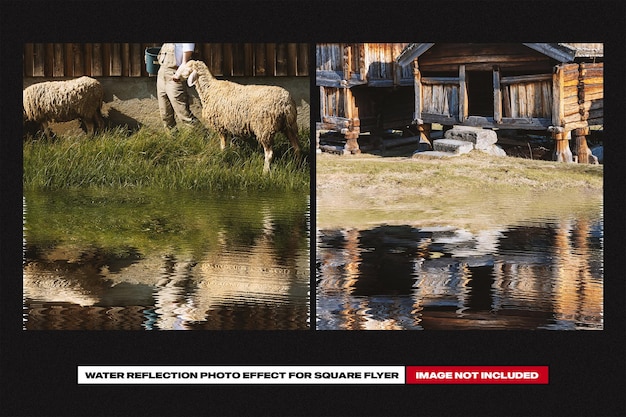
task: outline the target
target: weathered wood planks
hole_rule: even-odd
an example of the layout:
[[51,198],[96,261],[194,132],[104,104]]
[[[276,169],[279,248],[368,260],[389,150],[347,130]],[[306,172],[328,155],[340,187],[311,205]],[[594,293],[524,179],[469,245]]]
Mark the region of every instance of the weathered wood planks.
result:
[[[75,77],[83,75],[111,77],[140,77],[148,75],[145,68],[145,49],[149,47],[159,47],[159,43],[28,43],[24,45],[23,71],[24,77]],[[222,76],[309,76],[309,45],[305,43],[272,43],[265,44],[243,43],[196,43],[196,58],[204,60],[215,75]]]

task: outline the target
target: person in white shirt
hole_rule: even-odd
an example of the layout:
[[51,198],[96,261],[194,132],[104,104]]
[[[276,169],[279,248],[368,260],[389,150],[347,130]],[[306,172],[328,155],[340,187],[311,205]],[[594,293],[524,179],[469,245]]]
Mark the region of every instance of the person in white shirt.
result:
[[195,47],[195,43],[164,43],[158,55],[158,61],[160,65],[157,78],[157,96],[161,118],[165,127],[170,130],[176,127],[176,121],[175,114],[182,122],[194,125],[197,123],[197,119],[190,110],[190,100],[186,84],[176,77],[176,72],[179,67],[191,59]]

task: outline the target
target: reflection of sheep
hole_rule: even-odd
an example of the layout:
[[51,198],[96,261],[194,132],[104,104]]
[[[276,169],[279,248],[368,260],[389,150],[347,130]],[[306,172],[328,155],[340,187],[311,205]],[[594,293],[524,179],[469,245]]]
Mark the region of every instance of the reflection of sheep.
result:
[[100,129],[105,125],[101,113],[101,109],[103,101],[103,90],[101,84],[95,79],[84,76],[79,78],[65,81],[49,81],[34,84],[23,90],[23,108],[24,122],[35,122],[48,138],[51,134],[47,125],[51,122],[65,122],[80,118],[84,124],[86,132],[90,130],[95,133],[96,127]]
[[186,79],[189,86],[196,86],[202,103],[202,115],[210,127],[219,133],[222,149],[225,149],[228,135],[255,135],[259,143],[263,146],[265,155],[264,172],[268,172],[273,156],[273,135],[278,132],[284,132],[298,155],[299,147],[297,140],[296,105],[289,92],[279,86],[249,85],[242,85],[224,80],[218,80],[214,78],[207,67],[203,62],[191,60],[179,68],[178,72],[181,78]]

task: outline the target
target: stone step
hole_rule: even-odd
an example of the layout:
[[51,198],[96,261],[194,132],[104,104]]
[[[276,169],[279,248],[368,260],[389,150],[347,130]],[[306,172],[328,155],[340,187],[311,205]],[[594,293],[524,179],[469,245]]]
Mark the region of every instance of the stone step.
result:
[[457,156],[460,154],[450,152],[432,151],[422,151],[420,152],[414,152],[412,156],[413,159],[418,159],[423,158],[427,159],[432,158],[448,158]]
[[474,144],[474,148],[481,150],[490,148],[498,140],[496,132],[492,130],[466,126],[454,126],[453,128],[445,132],[445,138],[469,142]]
[[468,153],[474,149],[474,144],[471,142],[461,140],[451,139],[439,139],[433,141],[433,151],[447,152],[459,154],[463,154]]

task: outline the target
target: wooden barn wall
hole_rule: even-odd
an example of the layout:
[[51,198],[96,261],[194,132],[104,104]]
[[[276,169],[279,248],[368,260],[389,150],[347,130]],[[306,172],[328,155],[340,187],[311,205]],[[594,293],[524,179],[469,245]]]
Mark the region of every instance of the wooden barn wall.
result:
[[[97,77],[148,77],[145,66],[145,49],[149,47],[159,47],[160,43],[30,43],[24,45],[23,77],[73,77],[85,75]],[[205,61],[216,76],[309,76],[309,46],[305,43],[268,43],[264,44],[246,43],[196,43],[195,58]]]
[[421,96],[422,102],[422,112],[431,114],[442,115],[448,117],[458,118],[459,110],[459,84],[429,84],[424,82],[422,86],[422,92]]
[[[408,44],[406,43],[379,43],[375,44],[366,44],[364,61],[368,79],[393,79],[399,74],[393,74],[397,67],[395,59]],[[399,77],[411,79],[413,78],[412,68],[409,65],[404,68],[400,68],[401,73]]]
[[320,43],[316,45],[316,69],[322,71],[330,71],[343,72],[343,44],[334,43]]
[[322,71],[335,72],[341,75],[341,78],[347,80],[356,79],[373,81],[378,80],[393,80],[397,78],[411,80],[413,75],[411,67],[400,68],[395,64],[395,59],[408,44],[404,43],[318,43],[316,47],[316,71]]
[[550,119],[553,105],[552,100],[552,80],[546,80],[522,83],[517,83],[503,86],[503,109],[504,117],[511,118],[539,118]]

